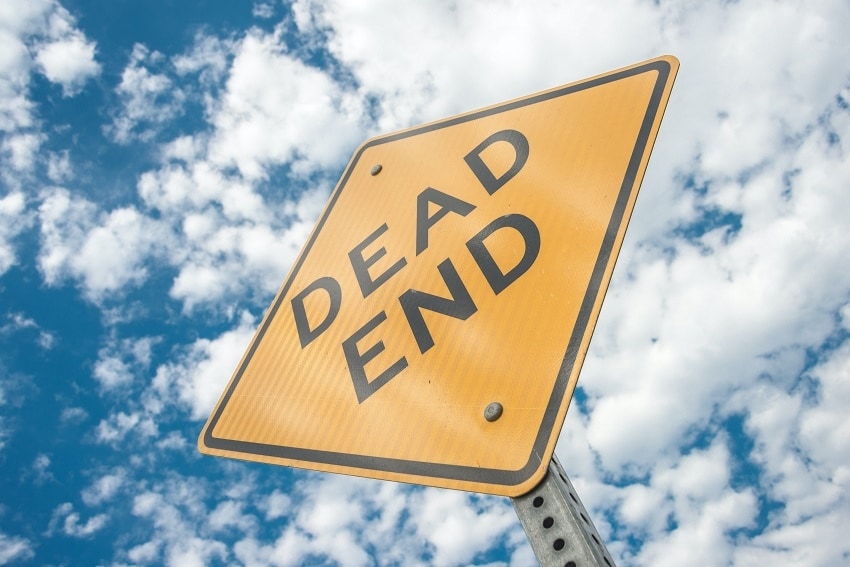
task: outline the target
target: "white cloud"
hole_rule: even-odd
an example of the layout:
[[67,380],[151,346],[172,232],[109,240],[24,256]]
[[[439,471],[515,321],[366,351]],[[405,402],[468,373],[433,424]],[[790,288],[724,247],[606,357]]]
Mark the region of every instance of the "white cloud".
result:
[[211,119],[216,131],[210,143],[209,159],[221,167],[235,166],[246,179],[265,178],[267,167],[290,162],[297,171],[308,172],[318,168],[338,166],[356,144],[361,141],[364,131],[360,123],[363,116],[362,103],[356,93],[345,90],[321,70],[309,66],[289,55],[277,35],[265,35],[252,30],[242,41],[237,50],[220,104]]
[[[261,197],[255,193],[251,186],[238,178],[227,176],[207,162],[199,161],[188,167],[180,165],[169,165],[157,171],[144,173],[139,179],[138,188],[139,194],[146,204],[165,213],[181,214],[194,210],[202,211],[210,205],[216,203],[220,204],[225,218],[232,221],[252,219],[258,221],[267,219],[268,215]],[[178,140],[166,147],[173,154],[178,152],[188,156],[196,151],[189,141]]]
[[0,132],[13,132],[20,128],[27,128],[33,124],[32,109],[33,103],[27,99],[27,90],[29,79],[29,72],[31,63],[27,49],[22,38],[0,27],[0,86],[0,100],[3,104],[0,108]]
[[189,444],[186,439],[179,432],[173,431],[157,442],[156,447],[162,450],[183,450],[188,448]]
[[183,302],[185,312],[190,313],[199,305],[211,305],[227,297],[262,295],[266,298],[276,290],[310,230],[327,194],[327,186],[322,182],[301,194],[296,201],[262,196],[256,186],[236,175],[226,175],[213,163],[202,158],[205,152],[203,140],[183,137],[165,146],[165,157],[172,159],[188,160],[197,157],[191,164],[168,163],[158,170],[145,172],[139,179],[138,190],[146,205],[158,211],[179,230],[178,241],[173,244],[170,262],[179,270],[170,292],[171,297]]
[[242,503],[231,500],[227,500],[218,504],[215,509],[211,511],[208,520],[210,527],[215,531],[223,531],[232,528],[237,528],[242,531],[246,531],[252,528],[256,523],[256,517],[244,514]]
[[32,472],[35,484],[42,484],[48,481],[55,480],[53,473],[50,471],[51,459],[47,454],[41,453],[35,457],[32,466]]
[[63,409],[60,415],[60,420],[65,424],[73,424],[80,423],[88,417],[86,410],[81,407],[69,407]]
[[[844,369],[850,359],[846,344],[828,354],[823,362],[811,370],[811,377],[817,381],[818,395],[816,400],[806,398],[805,391],[786,392],[771,384],[760,384],[744,391],[733,402],[749,409],[746,427],[756,442],[752,458],[762,469],[762,484],[770,500],[784,503],[780,509],[771,514],[767,527],[756,537],[737,552],[740,565],[752,565],[769,560],[777,562],[801,561],[808,564],[827,565],[840,562],[850,551],[846,538],[831,537],[829,532],[838,529],[837,519],[850,513],[848,462],[842,456],[842,437],[847,429],[846,418],[835,413],[833,403],[840,404],[846,393]],[[829,424],[833,429],[818,429],[823,424]]]
[[845,490],[850,488],[850,423],[844,410],[850,402],[850,384],[847,379],[850,374],[850,343],[845,342],[841,347],[827,355],[825,360],[811,371],[813,377],[819,381],[818,404],[806,409],[801,417],[800,430],[800,439],[810,458],[814,460],[818,467],[823,467],[824,476],[830,479]]
[[[301,0],[293,4],[294,19],[304,34],[325,33],[330,51],[353,72],[364,91],[375,95],[381,103],[379,129],[389,131],[551,87],[605,69],[629,63],[652,54],[656,36],[646,37],[645,30],[657,26],[657,14],[651,5],[624,1],[603,5],[547,1],[533,2],[506,1],[495,5],[484,2],[435,2],[404,7],[382,0],[354,3],[341,1]],[[628,44],[630,48],[625,55],[621,46]],[[557,53],[557,57],[540,55]]]
[[205,535],[203,525],[208,512],[203,502],[204,494],[202,486],[190,478],[180,478],[156,484],[151,488],[140,493],[133,499],[132,513],[139,518],[149,520],[154,528],[151,539],[130,549],[127,556],[133,561],[162,564],[172,567],[192,566],[196,565],[201,566],[209,564],[215,559],[225,561],[228,555],[228,549],[225,544]]
[[[401,484],[368,480],[338,475],[311,475],[299,481],[290,495],[293,511],[290,522],[282,526],[271,543],[261,542],[252,534],[236,543],[233,549],[237,559],[247,565],[295,566],[320,558],[332,564],[350,567],[372,565],[470,565],[478,553],[488,550],[497,541],[503,538],[511,540],[510,549],[517,545],[528,551],[527,541],[514,537],[518,522],[510,504],[504,499],[478,496],[454,491],[414,488]],[[517,565],[533,565],[522,561],[523,554],[517,554]]]
[[73,169],[70,160],[69,152],[66,150],[58,152],[51,152],[48,154],[47,173],[49,179],[55,183],[61,183],[69,179],[73,176]]
[[[616,282],[618,293],[609,295],[582,382],[590,393],[601,397],[590,417],[589,439],[612,469],[628,461],[637,461],[678,444],[689,426],[707,422],[714,403],[720,403],[742,380],[750,382],[766,371],[782,381],[792,380],[802,368],[804,345],[817,347],[833,329],[835,311],[842,305],[850,286],[850,277],[838,267],[848,243],[839,212],[847,198],[841,188],[850,175],[846,161],[823,152],[823,130],[819,127],[806,136],[798,147],[788,148],[744,183],[720,183],[706,194],[706,200],[743,215],[743,227],[729,242],[712,241],[711,232],[694,245],[675,237],[662,237],[646,246],[628,269],[630,273]],[[849,118],[845,114],[830,117],[843,128]],[[787,171],[797,171],[789,182],[786,196]],[[676,252],[672,260],[664,256],[671,247]],[[707,245],[714,253],[703,253]],[[680,374],[686,367],[690,376]]]
[[118,468],[113,472],[102,475],[92,482],[90,486],[83,490],[81,497],[84,503],[89,506],[97,506],[110,501],[114,499],[119,490],[124,487],[127,481],[127,474],[124,469]]
[[25,229],[28,223],[28,219],[25,213],[26,202],[23,193],[15,192],[0,198],[0,275],[3,274],[17,262],[15,251],[12,240]]
[[116,142],[125,144],[133,140],[151,141],[160,130],[183,112],[184,94],[164,72],[155,72],[150,69],[165,65],[165,59],[163,55],[140,44],[136,44],[131,54],[129,63],[122,72],[121,81],[116,90],[121,102],[121,107],[114,118],[111,126],[106,129]]
[[[361,136],[361,111],[355,94],[340,88],[323,71],[307,66],[285,52],[279,34],[267,34],[254,30],[238,42],[199,35],[190,53],[172,59],[173,70],[164,55],[136,44],[118,89],[123,105],[109,130],[120,144],[137,138],[151,140],[165,124],[180,114],[185,96],[173,80],[175,72],[184,77],[200,72],[199,80],[209,88],[230,69],[219,103],[212,104],[214,91],[206,93],[212,134],[184,136],[165,144],[160,152],[166,164],[139,177],[138,190],[146,206],[157,210],[153,215],[129,206],[105,212],[86,200],[59,188],[45,191],[39,211],[42,243],[38,264],[48,285],[57,285],[69,279],[79,282],[85,297],[96,304],[146,282],[150,262],[163,260],[179,269],[169,295],[183,304],[185,312],[240,294],[256,295],[256,282],[263,282],[259,292],[265,298],[275,291],[309,231],[329,189],[323,180],[294,201],[271,202],[257,190],[270,168],[289,162],[299,174],[339,164]],[[98,376],[108,383],[112,378],[125,383],[127,374],[116,361],[103,361],[98,366]],[[53,155],[50,175],[56,179],[68,178],[71,164]],[[293,114],[287,109],[306,105],[314,110]],[[170,233],[169,225],[182,230],[182,234]]]
[[[10,122],[16,127],[30,126],[29,103],[26,99],[30,72],[37,65],[49,80],[62,84],[66,94],[74,94],[87,79],[99,72],[99,66],[94,60],[95,44],[87,40],[77,28],[75,18],[55,0],[35,0],[19,6],[4,5],[0,12],[0,97],[3,102],[14,101],[11,106],[4,105],[3,113],[8,117],[16,117]],[[34,44],[35,60],[31,58],[27,46],[30,42]],[[0,130],[8,129],[9,123],[0,118]]]
[[221,558],[226,556],[226,547],[223,543],[197,538],[192,538],[187,540],[176,542],[167,551],[165,560],[165,564],[171,567],[203,567],[211,562],[215,558]]
[[68,501],[56,507],[53,512],[48,529],[47,535],[52,536],[61,526],[61,532],[67,536],[81,539],[90,537],[105,527],[110,517],[105,514],[99,514],[91,517],[82,524],[80,513],[74,511],[73,505]]
[[15,6],[8,4],[3,4],[0,10],[0,27],[11,32],[18,33],[24,32],[36,25],[45,25],[43,20],[46,12],[56,4],[51,0],[35,0],[20,6]]
[[101,356],[94,366],[94,376],[105,390],[113,389],[123,385],[127,385],[133,381],[132,373],[128,365],[121,358],[113,356]]
[[35,556],[34,547],[31,541],[22,537],[8,535],[0,531],[0,565],[4,565],[16,560],[25,561]]
[[744,542],[735,551],[734,564],[744,567],[755,567],[766,564],[783,565],[803,564],[828,566],[842,564],[846,559],[850,550],[846,540],[845,530],[847,514],[850,510],[845,506],[820,515],[808,518],[798,523],[786,525],[774,530],[768,530],[750,541]]
[[[6,446],[6,442],[15,434],[20,417],[19,411],[24,405],[33,389],[34,385],[30,376],[11,370],[7,367],[4,360],[0,358],[0,410],[0,453]],[[3,510],[2,502],[0,503],[0,514]],[[3,327],[0,331],[4,333],[7,327]],[[22,463],[22,469],[28,466]],[[14,329],[14,322],[11,327]]]
[[252,15],[258,18],[264,19],[268,19],[274,17],[274,4],[271,2],[266,2],[258,1],[260,2],[255,2],[252,8]]
[[188,217],[184,229],[189,237],[197,228],[202,231],[194,234],[207,234],[206,238],[193,238],[198,248],[191,252],[174,281],[170,294],[175,299],[182,300],[187,311],[191,311],[197,303],[214,301],[235,295],[244,289],[254,287],[259,282],[259,290],[268,296],[276,290],[310,229],[309,223],[297,222],[287,230],[279,233],[267,226],[257,226],[248,223],[238,226],[224,226],[211,233],[194,222],[199,217]]
[[42,45],[37,48],[36,61],[44,75],[51,81],[62,85],[64,96],[72,96],[78,93],[88,79],[99,74],[100,66],[95,60],[96,43],[88,41],[80,32],[73,31],[66,36]]
[[39,212],[42,246],[38,260],[40,269],[48,285],[58,285],[68,278],[79,280],[86,298],[96,302],[113,293],[120,293],[123,287],[140,285],[148,276],[147,263],[150,258],[166,254],[172,236],[166,225],[142,214],[133,208],[120,208],[107,213],[99,211],[94,204],[63,189],[54,189],[45,193]]
[[[7,440],[12,436],[12,432],[7,424],[7,420],[4,416],[0,415],[0,452],[5,448]],[[3,392],[0,388],[0,405],[3,401]]]
[[157,426],[151,416],[139,411],[128,413],[121,411],[112,414],[106,419],[101,420],[98,425],[95,432],[96,440],[101,443],[108,444],[113,444],[122,441],[130,432],[134,432],[138,436],[143,439],[149,439],[156,436],[158,432]]
[[[184,76],[189,74],[198,73],[202,86],[211,87],[216,87],[224,76],[228,69],[234,47],[234,42],[230,40],[223,40],[214,36],[198,34],[190,52],[176,56],[171,60],[178,75]],[[213,101],[207,99],[207,104]]]
[[291,498],[286,494],[278,490],[274,490],[261,504],[261,507],[265,509],[265,517],[266,521],[284,517],[291,512]]
[[[181,226],[183,244],[172,258],[179,270],[169,294],[182,302],[187,313],[199,304],[210,304],[223,298],[260,292],[267,296],[276,290],[307,236],[327,190],[322,186],[303,194],[297,203],[290,202],[274,205],[268,202],[244,182],[226,178],[205,163],[194,165],[191,171],[174,167],[144,174],[139,183],[140,193],[148,203],[172,215]],[[211,203],[220,203],[220,212],[212,207]]]
[[0,333],[6,334],[28,329],[38,329],[39,327],[37,323],[34,319],[27,317],[22,313],[8,313],[6,318],[8,322],[0,328]]
[[238,326],[214,339],[199,339],[189,347],[187,352],[174,362],[158,367],[153,383],[153,387],[161,403],[167,405],[177,403],[189,409],[192,420],[205,419],[209,414],[244,352],[254,332],[255,323],[252,317],[245,313]]
[[160,553],[161,542],[157,541],[147,541],[149,542],[132,547],[127,553],[127,557],[135,564],[150,564],[154,563]]
[[43,135],[30,132],[7,135],[3,140],[1,149],[6,159],[4,160],[10,167],[19,172],[27,172],[33,169],[36,161],[37,153],[44,139]]
[[754,497],[747,494],[728,493],[716,500],[705,503],[700,507],[698,515],[669,532],[646,544],[636,559],[636,563],[642,565],[677,566],[691,566],[705,565],[707,558],[718,564],[730,564],[733,554],[728,532],[735,529],[750,526],[754,513]]
[[95,44],[87,39],[77,28],[75,18],[55,0],[37,0],[13,7],[6,4],[0,9],[0,154],[1,178],[11,186],[18,186],[31,175],[39,159],[39,151],[47,136],[39,130],[36,105],[29,97],[32,72],[37,69],[51,81],[61,85],[65,96],[76,94],[88,79],[99,72],[99,64],[94,61]]
[[433,544],[435,551],[432,560],[432,565],[468,565],[477,554],[490,548],[495,540],[518,522],[515,513],[505,499],[472,496],[456,491],[430,489],[421,492],[410,502],[410,506],[415,509],[414,520],[418,534]]
[[[167,143],[162,146],[162,158],[164,162],[173,161],[182,161],[186,163],[190,163],[202,156],[203,149],[203,142],[201,138],[185,135],[187,136],[181,136]],[[147,173],[140,178],[139,187],[141,193],[142,183],[148,184],[156,182],[155,174]],[[150,187],[155,191],[156,187]]]
[[136,337],[120,340],[110,339],[105,347],[100,350],[93,371],[94,376],[104,390],[113,390],[120,387],[129,385],[133,382],[135,373],[140,373],[146,370],[151,362],[152,349],[161,339],[154,337]]

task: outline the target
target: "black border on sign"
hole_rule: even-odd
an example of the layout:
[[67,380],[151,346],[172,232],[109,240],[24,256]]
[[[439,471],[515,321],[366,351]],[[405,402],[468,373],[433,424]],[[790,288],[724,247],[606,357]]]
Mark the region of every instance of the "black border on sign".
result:
[[[252,345],[205,431],[203,441],[207,448],[272,457],[423,477],[507,486],[519,485],[529,479],[540,466],[585,335],[610,257],[631,195],[634,190],[640,164],[650,145],[650,134],[658,113],[671,70],[670,62],[661,59],[558,89],[376,139],[365,143],[352,160],[311,236]],[[658,75],[596,262],[551,395],[526,466],[518,470],[504,470],[386,458],[274,445],[214,437],[212,433],[268,327],[281,305],[295,275],[302,265],[362,154],[368,148],[455,125],[589,89],[648,72],[657,72]]]

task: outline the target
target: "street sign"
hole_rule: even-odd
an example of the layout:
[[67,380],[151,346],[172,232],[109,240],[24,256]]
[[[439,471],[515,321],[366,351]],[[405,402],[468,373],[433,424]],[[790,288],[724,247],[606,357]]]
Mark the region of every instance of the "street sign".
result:
[[200,436],[199,449],[206,454],[376,478],[511,496],[529,491],[546,475],[679,64],[674,57],[662,57],[572,84],[370,140],[357,149],[304,247],[268,311]]

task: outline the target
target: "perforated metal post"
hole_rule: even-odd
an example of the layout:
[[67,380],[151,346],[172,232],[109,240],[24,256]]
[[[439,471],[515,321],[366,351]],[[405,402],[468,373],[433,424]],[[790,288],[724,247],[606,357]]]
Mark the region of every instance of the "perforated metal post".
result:
[[541,567],[614,567],[614,563],[568,477],[553,455],[548,471],[543,481],[529,493],[511,500]]

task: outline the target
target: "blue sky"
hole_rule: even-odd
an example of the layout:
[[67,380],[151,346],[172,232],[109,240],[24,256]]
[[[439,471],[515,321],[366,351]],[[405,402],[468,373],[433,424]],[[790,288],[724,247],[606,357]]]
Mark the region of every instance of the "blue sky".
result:
[[836,565],[848,562],[850,515],[850,281],[847,212],[850,208],[850,40],[850,5],[843,1],[644,2],[444,1],[407,5],[383,1],[301,0],[294,2],[0,2],[0,565],[534,565],[534,559],[508,499],[202,457],[194,447],[198,433],[354,149],[366,138],[542,90],[667,53],[678,56],[681,68],[557,451],[619,565]]

